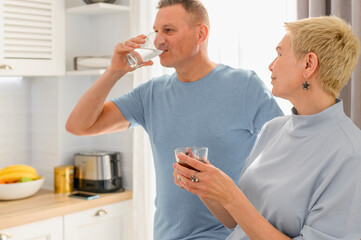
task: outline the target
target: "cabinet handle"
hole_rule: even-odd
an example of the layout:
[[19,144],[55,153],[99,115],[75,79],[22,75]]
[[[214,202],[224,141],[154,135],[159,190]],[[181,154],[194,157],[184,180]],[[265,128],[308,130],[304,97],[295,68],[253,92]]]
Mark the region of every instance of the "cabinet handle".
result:
[[3,70],[13,70],[13,68],[9,65],[5,64],[1,64],[3,65],[0,65],[0,69]]
[[0,233],[0,240],[7,240],[13,237],[12,236],[11,234],[4,233]]
[[96,218],[98,216],[102,216],[108,214],[108,212],[106,210],[102,209],[98,210],[95,214]]

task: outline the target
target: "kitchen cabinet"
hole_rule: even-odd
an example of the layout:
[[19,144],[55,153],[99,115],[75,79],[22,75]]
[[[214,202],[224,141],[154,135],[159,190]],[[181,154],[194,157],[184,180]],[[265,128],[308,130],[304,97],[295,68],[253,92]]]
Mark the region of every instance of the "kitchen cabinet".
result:
[[131,239],[132,219],[128,216],[131,216],[132,202],[130,200],[120,202],[76,213],[70,214],[64,216],[64,240],[81,240],[85,239],[89,240],[108,239],[126,240]]
[[[100,193],[100,198],[88,201],[82,199],[70,198],[65,194],[54,194],[52,190],[40,189],[38,193],[28,198],[10,201],[2,201],[0,204],[0,240],[70,240],[77,239],[81,240],[104,239],[131,239],[132,225],[132,192],[130,191],[107,193]],[[12,235],[12,238],[7,238],[5,234]]]
[[115,46],[118,42],[124,41],[129,38],[130,25],[130,11],[131,7],[129,1],[117,1],[114,4],[102,3],[91,4],[87,5],[83,2],[75,3],[68,1],[66,8],[66,65],[67,75],[99,75],[103,73],[106,68],[96,67],[84,67],[80,69],[75,69],[75,57],[90,57],[108,59],[110,60]]
[[65,38],[65,25],[64,0],[34,0],[30,1],[24,0],[0,0],[0,76],[57,76],[65,74],[65,46],[64,42]]
[[27,224],[7,229],[0,230],[0,239],[3,240],[63,240],[63,226],[62,228],[63,220],[62,216],[49,219],[45,220]]

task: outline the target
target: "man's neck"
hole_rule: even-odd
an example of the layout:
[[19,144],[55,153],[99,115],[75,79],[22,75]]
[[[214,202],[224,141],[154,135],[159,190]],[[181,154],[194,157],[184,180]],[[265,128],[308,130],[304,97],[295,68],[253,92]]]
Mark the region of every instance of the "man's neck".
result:
[[179,80],[183,82],[193,82],[198,80],[204,77],[210,73],[217,65],[217,64],[213,62],[207,57],[206,58],[198,59],[193,59],[193,61],[189,62],[181,67],[176,68],[177,75]]

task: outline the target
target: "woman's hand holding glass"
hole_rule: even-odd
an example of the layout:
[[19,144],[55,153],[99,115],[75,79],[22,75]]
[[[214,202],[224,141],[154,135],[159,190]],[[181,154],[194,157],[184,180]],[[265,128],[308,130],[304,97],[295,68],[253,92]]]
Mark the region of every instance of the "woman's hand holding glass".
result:
[[[177,163],[173,163],[174,173],[173,171],[174,178],[174,182],[180,187],[190,192],[195,194],[200,197],[206,199],[210,199],[218,202],[223,205],[230,203],[233,199],[235,194],[235,189],[239,189],[238,188],[231,178],[219,169],[214,166],[207,161],[206,163],[201,162],[198,160],[181,153],[178,156],[179,160],[185,163],[198,170],[199,172],[192,170]],[[191,181],[195,174],[198,179],[197,183],[196,181]]]

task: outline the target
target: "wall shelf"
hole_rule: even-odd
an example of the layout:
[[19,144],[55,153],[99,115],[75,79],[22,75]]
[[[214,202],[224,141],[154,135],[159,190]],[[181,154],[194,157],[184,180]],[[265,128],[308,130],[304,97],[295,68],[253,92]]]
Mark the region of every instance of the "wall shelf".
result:
[[[84,76],[95,75],[99,76],[103,74],[104,73],[106,69],[91,69],[89,70],[77,70],[67,71],[66,74],[68,76]],[[133,73],[134,72],[129,72],[124,76],[132,75]]]
[[68,76],[78,76],[95,75],[102,75],[105,71],[105,69],[93,69],[89,70],[79,70],[67,71],[66,74]]
[[80,15],[89,16],[100,15],[116,13],[123,12],[130,12],[130,8],[129,6],[125,6],[113,4],[105,3],[95,3],[93,4],[89,4],[75,7],[67,8],[66,11],[69,14]]

